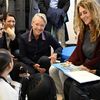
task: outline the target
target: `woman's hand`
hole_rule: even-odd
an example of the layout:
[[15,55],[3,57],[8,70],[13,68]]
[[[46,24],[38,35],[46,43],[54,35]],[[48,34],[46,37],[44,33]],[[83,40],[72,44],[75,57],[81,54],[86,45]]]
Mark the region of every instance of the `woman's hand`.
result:
[[14,31],[15,30],[8,27],[5,31],[11,40],[14,40],[16,36]]
[[90,72],[90,69],[89,69],[83,65],[80,65],[80,69],[83,70]]
[[68,65],[72,64],[72,62],[66,61],[67,66]]
[[88,68],[83,65],[82,65],[79,67],[83,70],[85,70],[91,73],[96,74],[96,70],[92,70]]
[[91,70],[88,72],[95,74],[96,74],[96,70]]

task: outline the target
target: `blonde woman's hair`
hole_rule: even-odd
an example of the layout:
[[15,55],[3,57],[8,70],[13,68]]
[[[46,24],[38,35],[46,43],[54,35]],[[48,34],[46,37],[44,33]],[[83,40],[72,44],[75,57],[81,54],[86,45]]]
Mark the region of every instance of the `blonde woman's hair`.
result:
[[47,19],[45,14],[41,13],[37,13],[33,16],[32,21],[33,22],[37,17],[41,17],[44,21],[46,26],[47,22]]
[[80,20],[79,9],[80,6],[88,10],[89,10],[90,14],[91,14],[93,23],[92,22],[92,27],[93,27],[91,31],[90,29],[91,35],[90,36],[90,40],[91,42],[95,42],[100,35],[100,5],[95,1],[97,0],[81,0],[78,4],[76,8],[74,20],[74,29],[76,32],[76,34],[78,29],[81,41],[83,40],[84,32],[86,29],[85,25],[81,19]]

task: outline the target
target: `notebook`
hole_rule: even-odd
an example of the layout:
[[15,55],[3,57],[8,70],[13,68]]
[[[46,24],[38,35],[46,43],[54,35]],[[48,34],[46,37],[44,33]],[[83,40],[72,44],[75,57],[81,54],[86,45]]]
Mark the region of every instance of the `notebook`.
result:
[[78,67],[80,66],[76,66],[72,64],[60,63],[55,63],[57,64],[53,64],[51,65],[57,68],[62,71],[63,71],[64,74],[70,77],[80,83],[84,83],[89,82],[100,80],[100,77],[87,71],[82,70]]

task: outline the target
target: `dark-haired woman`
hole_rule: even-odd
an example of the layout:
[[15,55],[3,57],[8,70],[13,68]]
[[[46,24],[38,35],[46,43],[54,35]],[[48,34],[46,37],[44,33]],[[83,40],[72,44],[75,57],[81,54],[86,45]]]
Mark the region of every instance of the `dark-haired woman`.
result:
[[18,34],[16,34],[15,29],[15,22],[16,24],[15,16],[13,14],[9,13],[5,13],[3,17],[4,29],[4,34],[5,40],[4,40],[6,47],[6,49],[10,50],[12,54],[16,57],[17,57],[17,56],[18,52],[17,54],[18,48]]

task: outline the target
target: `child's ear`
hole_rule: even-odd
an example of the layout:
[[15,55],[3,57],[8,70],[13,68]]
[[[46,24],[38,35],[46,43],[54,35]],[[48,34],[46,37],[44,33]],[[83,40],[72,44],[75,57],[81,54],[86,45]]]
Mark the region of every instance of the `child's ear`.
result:
[[9,63],[9,67],[12,69],[13,67],[13,61]]
[[12,66],[12,63],[10,61],[9,65]]
[[13,64],[9,63],[6,69],[7,71],[8,69],[8,71],[12,69],[12,65]]

